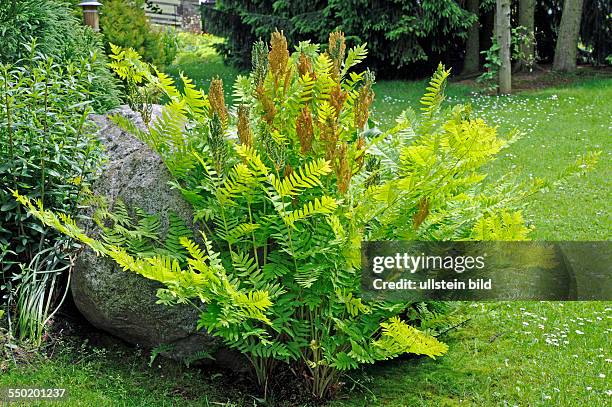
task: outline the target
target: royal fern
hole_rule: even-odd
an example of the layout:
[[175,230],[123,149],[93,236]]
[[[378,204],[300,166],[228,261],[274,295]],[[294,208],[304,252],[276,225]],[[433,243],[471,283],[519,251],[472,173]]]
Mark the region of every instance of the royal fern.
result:
[[[253,48],[253,73],[239,78],[233,90],[241,106],[231,111],[225,106],[221,84],[217,79],[206,96],[183,76],[184,91],[179,91],[168,77],[158,72],[142,77],[168,96],[161,115],[142,132],[120,118],[115,119],[160,153],[174,178],[172,184],[191,203],[202,232],[200,245],[188,237],[170,234],[167,251],[176,249],[178,241],[186,253],[183,258],[161,253],[138,257],[123,240],[98,241],[84,234],[68,216],[50,213],[17,193],[18,200],[42,222],[114,259],[121,267],[166,285],[157,293],[162,304],[188,303],[200,310],[199,327],[224,339],[225,343],[245,354],[252,363],[260,385],[267,386],[275,361],[296,364],[305,371],[312,394],[323,398],[339,380],[339,372],[409,353],[438,357],[447,351],[447,345],[410,324],[411,303],[367,302],[361,297],[361,241],[366,240],[453,240],[526,239],[530,230],[520,213],[528,196],[552,184],[539,180],[525,187],[508,177],[490,182],[485,168],[514,138],[498,136],[497,129],[472,116],[471,108],[459,105],[443,110],[445,84],[451,72],[440,65],[434,74],[421,101],[421,115],[407,109],[392,127],[384,132],[376,129],[369,115],[374,96],[372,72],[355,72],[356,65],[365,58],[365,45],[350,49],[346,58],[343,34],[333,32],[327,52],[320,52],[318,46],[304,42],[290,55],[283,33],[274,33],[270,47],[259,41]],[[115,48],[115,69],[130,70],[124,51]],[[589,167],[597,156],[588,156]]]

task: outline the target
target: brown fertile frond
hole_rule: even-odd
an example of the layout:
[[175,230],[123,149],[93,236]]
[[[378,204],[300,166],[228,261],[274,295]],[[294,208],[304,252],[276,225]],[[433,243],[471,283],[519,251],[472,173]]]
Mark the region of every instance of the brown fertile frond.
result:
[[280,78],[284,74],[289,58],[289,54],[287,41],[282,31],[280,32],[276,31],[272,33],[270,45],[272,46],[268,56],[270,65],[270,69],[274,76],[276,84]]
[[423,222],[429,214],[429,201],[427,197],[423,197],[419,202],[419,210],[414,214],[413,219],[413,227],[416,231],[419,227]]
[[343,32],[339,31],[336,31],[329,34],[329,47],[327,52],[331,59],[333,63],[333,77],[338,81],[341,70],[342,64],[345,58],[346,47],[345,40],[345,36]]
[[268,95],[262,92],[263,93],[258,93],[261,104],[264,111],[264,119],[269,125],[273,125],[274,119],[276,115],[276,109],[274,103]]
[[347,191],[350,183],[351,175],[351,170],[348,161],[347,152],[348,148],[346,143],[342,143],[337,150],[337,160],[335,163],[335,168],[337,179],[338,190],[343,194]]
[[335,118],[337,119],[344,104],[348,96],[347,92],[342,91],[340,84],[337,84],[332,90],[330,94],[330,99],[329,103],[333,108],[335,112]]
[[223,83],[222,79],[217,77],[212,80],[210,86],[208,96],[211,107],[211,113],[217,113],[220,119],[224,126],[228,124],[228,117],[229,119],[227,108],[225,104],[224,98]]
[[336,147],[338,140],[337,124],[335,118],[331,117],[327,117],[325,121],[319,122],[320,136],[321,141],[325,142],[326,152],[325,159],[332,162],[336,154]]
[[283,90],[283,95],[286,95],[293,75],[293,67],[291,66],[289,66],[285,74]]
[[369,80],[367,79],[363,86],[360,89],[354,104],[355,126],[358,130],[363,129],[369,117],[369,111],[370,107],[373,102],[375,95],[374,91],[372,90],[373,80]]
[[364,136],[360,136],[357,141],[356,146],[356,156],[355,161],[358,166],[359,169],[361,169],[363,165],[364,161],[365,153],[365,145],[366,145]]
[[253,141],[252,132],[250,127],[249,112],[248,106],[241,104],[238,108],[238,123],[237,125],[238,137],[241,143],[242,144],[250,147],[253,145]]
[[311,114],[307,105],[301,111],[296,121],[296,132],[300,142],[301,148],[301,153],[304,154],[311,150],[314,136],[313,124]]
[[305,53],[301,52],[300,55],[298,63],[298,71],[300,76],[303,76],[307,74],[312,74],[313,72],[313,68],[310,59]]

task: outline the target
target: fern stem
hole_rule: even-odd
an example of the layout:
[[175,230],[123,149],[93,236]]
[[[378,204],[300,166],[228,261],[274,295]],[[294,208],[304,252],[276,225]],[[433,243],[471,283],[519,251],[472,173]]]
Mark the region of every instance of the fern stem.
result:
[[[263,262],[262,266],[266,264],[267,264],[268,241],[268,240],[267,236],[264,243],[263,252]],[[263,203],[263,217],[265,218],[267,215],[267,202],[264,198]]]
[[[260,265],[258,255],[254,230],[251,230],[252,242],[253,246],[253,250],[256,263],[259,266]],[[253,224],[253,220],[251,206],[250,202],[247,201],[248,212],[249,216],[249,221],[252,225]]]

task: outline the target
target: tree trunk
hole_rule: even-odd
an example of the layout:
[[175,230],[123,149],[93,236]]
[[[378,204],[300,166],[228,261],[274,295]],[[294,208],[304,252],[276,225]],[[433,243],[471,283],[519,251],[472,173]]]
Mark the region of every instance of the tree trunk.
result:
[[479,72],[480,64],[480,45],[479,30],[480,26],[479,19],[479,0],[467,0],[466,10],[476,15],[476,20],[472,26],[468,30],[466,44],[466,51],[463,70],[462,74],[467,75]]
[[500,48],[499,54],[501,65],[499,69],[499,94],[506,94],[511,93],[511,31],[510,8],[510,4],[511,0],[496,0],[496,34]]
[[[519,5],[519,13],[518,24],[526,29],[525,33],[535,39],[534,26],[534,16],[536,0],[520,0]],[[525,60],[535,61],[535,51],[534,42],[530,41],[527,43],[520,43],[520,51]],[[519,70],[523,70],[527,67],[521,65],[523,61],[519,61],[517,68]]]
[[569,72],[576,70],[576,61],[578,37],[582,12],[583,0],[565,0],[561,20],[555,51],[553,66],[553,70]]

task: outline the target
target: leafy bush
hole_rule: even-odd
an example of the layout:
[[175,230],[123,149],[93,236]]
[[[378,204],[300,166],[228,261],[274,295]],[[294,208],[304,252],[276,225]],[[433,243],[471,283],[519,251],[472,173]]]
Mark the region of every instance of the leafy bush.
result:
[[[513,63],[517,63],[522,67],[531,72],[536,62],[536,57],[533,55],[525,55],[522,50],[524,46],[530,45],[535,48],[535,38],[533,33],[529,33],[525,27],[519,26],[511,29],[511,58]],[[484,66],[485,70],[477,79],[477,81],[486,84],[489,91],[497,90],[498,86],[497,82],[499,70],[501,66],[500,47],[496,38],[491,39],[492,44],[490,48],[481,52],[485,58],[485,62]]]
[[100,27],[107,43],[111,43],[119,46],[132,48],[143,56],[145,60],[152,63],[160,68],[171,64],[176,55],[178,47],[176,32],[172,29],[159,29],[152,27],[145,15],[145,0],[111,0],[104,3],[100,18]]
[[242,67],[247,67],[251,60],[250,45],[260,38],[268,38],[275,29],[284,30],[290,41],[296,43],[300,40],[313,39],[324,42],[329,32],[336,29],[345,30],[351,43],[367,43],[371,49],[370,64],[379,74],[387,76],[427,76],[440,60],[453,64],[461,62],[463,50],[462,45],[467,30],[478,17],[461,7],[461,3],[451,0],[406,1],[402,0],[383,1],[351,0],[311,1],[307,2],[266,0],[256,1],[225,0],[217,2],[215,7],[202,7],[204,27],[214,34],[227,38],[227,42],[217,46],[221,53],[231,61]]
[[42,202],[47,208],[66,213],[75,213],[84,189],[92,179],[98,160],[97,142],[92,138],[92,126],[86,117],[93,112],[90,89],[93,65],[92,58],[62,65],[53,58],[37,52],[36,46],[24,46],[30,55],[16,65],[0,63],[0,155],[3,159],[0,165],[0,263],[2,295],[11,306],[15,305],[18,319],[16,326],[19,337],[40,341],[45,320],[54,301],[61,272],[65,269],[67,250],[65,239],[53,231],[43,228],[37,220],[21,209],[11,195],[9,188],[19,188]]
[[143,62],[141,56],[136,51],[131,48],[124,49],[111,43],[110,47],[112,51],[111,62],[109,65],[123,82],[125,91],[126,100],[131,109],[139,112],[145,124],[149,125],[152,114],[153,104],[158,101],[160,94],[159,89],[144,79],[151,73],[150,65]]
[[119,104],[119,94],[116,83],[111,73],[106,66],[107,62],[101,43],[100,36],[81,23],[66,4],[53,0],[14,0],[16,1],[0,2],[0,35],[2,42],[0,49],[0,62],[14,64],[23,59],[27,59],[30,52],[23,44],[29,44],[32,38],[37,38],[38,51],[54,59],[60,65],[73,63],[78,64],[83,59],[89,59],[92,65],[90,72],[90,96],[93,101],[93,106],[96,111],[106,111]]
[[164,73],[147,74],[145,80],[162,90],[169,99],[160,116],[144,132],[123,117],[114,120],[160,153],[175,179],[173,184],[195,208],[195,220],[202,224],[202,247],[185,235],[179,240],[189,256],[134,254],[126,246],[90,239],[69,217],[46,210],[16,192],[17,199],[46,224],[92,247],[95,252],[113,258],[122,268],[165,284],[158,292],[159,301],[164,304],[189,303],[200,311],[198,327],[224,339],[228,346],[241,350],[251,361],[260,384],[265,389],[278,363],[290,363],[303,374],[314,397],[323,398],[337,387],[341,372],[410,352],[435,357],[446,353],[447,346],[409,323],[415,317],[414,304],[364,301],[360,296],[361,241],[399,239],[434,240],[526,240],[530,230],[520,212],[526,196],[548,185],[539,178],[524,186],[504,178],[493,184],[486,183],[484,169],[511,140],[498,137],[496,129],[473,117],[468,105],[443,109],[444,89],[449,72],[439,65],[422,99],[420,114],[408,109],[397,120],[397,125],[384,133],[372,127],[368,112],[374,97],[372,72],[353,70],[366,56],[365,46],[356,46],[347,51],[343,33],[331,33],[326,53],[317,45],[302,41],[291,55],[284,35],[274,32],[270,46],[260,41],[253,46],[253,70],[248,77],[239,77],[234,86],[237,109],[229,110],[225,105],[221,80],[213,80],[207,96],[184,77],[182,93]]

